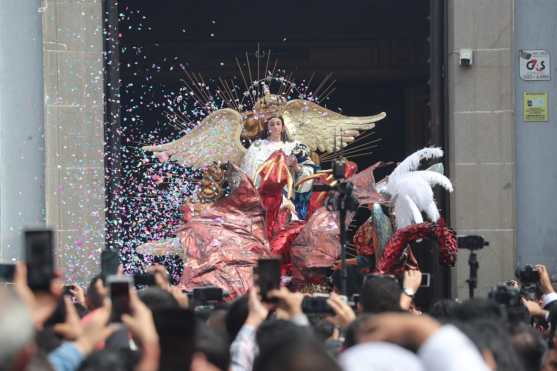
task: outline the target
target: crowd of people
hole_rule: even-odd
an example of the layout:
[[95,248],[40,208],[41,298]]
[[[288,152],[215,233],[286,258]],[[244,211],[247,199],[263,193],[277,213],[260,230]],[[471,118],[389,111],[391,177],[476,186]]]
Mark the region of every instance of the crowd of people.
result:
[[369,275],[364,278],[357,304],[332,291],[323,299],[325,310],[309,310],[302,304],[308,295],[283,287],[268,292],[263,301],[257,286],[232,302],[197,303],[170,282],[163,266],[153,266],[154,285],[130,290],[128,312],[115,319],[105,276],[95,276],[85,290],[77,285],[64,286],[60,278],[53,278],[49,290],[32,291],[27,283],[26,264],[18,263],[15,270],[14,283],[0,286],[0,370],[45,370],[68,371],[120,370],[267,371],[282,370],[301,371],[442,370],[557,371],[557,348],[553,345],[557,322],[557,296],[546,268],[542,264],[534,267],[536,283],[509,281],[493,289],[487,298],[476,298],[461,302],[446,299],[434,302],[426,315],[413,306],[413,295],[420,288],[421,272],[407,270],[400,279],[391,276]]

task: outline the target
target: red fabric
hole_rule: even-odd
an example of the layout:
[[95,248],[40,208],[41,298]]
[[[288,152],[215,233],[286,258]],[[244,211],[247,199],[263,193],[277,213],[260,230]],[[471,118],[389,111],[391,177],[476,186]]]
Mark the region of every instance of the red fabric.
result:
[[233,189],[229,197],[225,197],[208,206],[197,214],[193,215],[189,223],[185,224],[177,234],[184,251],[184,268],[180,283],[182,288],[190,291],[197,287],[210,285],[220,287],[229,292],[228,301],[244,294],[253,284],[253,268],[256,264],[258,259],[272,256],[271,250],[266,238],[264,220],[265,211],[262,206],[260,198],[251,180],[243,173],[237,170],[235,176],[239,179],[238,186]]
[[277,256],[280,256],[282,260],[281,273],[288,276],[291,272],[291,257],[290,255],[291,245],[304,227],[305,225],[305,221],[293,221],[276,234],[270,243],[272,253]]
[[259,174],[260,178],[260,184],[258,190],[264,207],[266,211],[266,228],[268,240],[275,234],[283,226],[286,219],[283,214],[280,219],[280,208],[282,201],[282,193],[284,188],[288,182],[288,168],[286,164],[286,154],[281,149],[272,153],[262,166]]
[[[457,245],[455,232],[445,226],[442,220],[439,224],[429,223],[414,224],[396,231],[385,246],[384,252],[377,266],[380,273],[399,273],[404,266],[403,257],[408,243],[419,239],[435,237],[437,241],[440,249],[440,263],[446,265],[453,266],[456,260],[457,250]],[[410,264],[417,266],[417,262],[409,248],[408,257],[410,260]]]
[[356,232],[353,238],[353,242],[356,247],[357,255],[362,256],[370,256],[374,255],[377,250],[379,243],[375,226],[371,218],[370,218],[360,226]]

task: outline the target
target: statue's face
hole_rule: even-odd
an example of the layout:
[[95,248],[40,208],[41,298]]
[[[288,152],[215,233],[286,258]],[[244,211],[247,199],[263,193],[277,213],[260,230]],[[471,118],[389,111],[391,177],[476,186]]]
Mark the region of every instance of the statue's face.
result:
[[283,125],[282,121],[278,118],[272,118],[272,119],[268,121],[267,125],[268,129],[269,138],[274,139],[280,139],[283,129]]

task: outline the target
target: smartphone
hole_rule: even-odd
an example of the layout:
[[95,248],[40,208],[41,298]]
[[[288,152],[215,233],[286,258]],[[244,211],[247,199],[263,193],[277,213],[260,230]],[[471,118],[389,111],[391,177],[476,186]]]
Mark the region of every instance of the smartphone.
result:
[[305,296],[302,301],[302,311],[309,314],[313,313],[314,314],[335,314],[334,310],[327,304],[328,296],[322,297],[324,296],[319,296],[315,297]]
[[421,282],[421,283],[420,287],[430,287],[431,283],[431,274],[429,273],[422,273]]
[[27,271],[28,286],[34,291],[49,291],[51,281],[54,276],[54,232],[49,229],[26,230],[24,233],[24,241]]
[[0,264],[0,282],[13,282],[15,273],[15,265],[13,264]]
[[116,275],[118,272],[118,268],[120,264],[120,259],[119,252],[115,250],[110,249],[106,249],[101,252],[101,271],[102,277],[106,278],[107,277],[112,275]]
[[267,296],[269,291],[280,288],[280,261],[277,259],[270,258],[272,259],[259,259],[257,265],[255,272],[257,276],[257,285],[260,290],[260,294],[263,301],[269,301],[269,298]]
[[209,286],[207,287],[194,288],[192,297],[195,304],[198,305],[204,305],[210,303],[217,303],[222,302],[224,297],[222,288]]
[[131,314],[130,301],[130,289],[133,285],[133,280],[129,277],[112,275],[107,277],[107,285],[109,289],[112,305],[111,322],[121,322],[121,318],[123,314]]
[[133,275],[134,282],[136,285],[149,286],[156,286],[155,277],[153,273],[137,273]]

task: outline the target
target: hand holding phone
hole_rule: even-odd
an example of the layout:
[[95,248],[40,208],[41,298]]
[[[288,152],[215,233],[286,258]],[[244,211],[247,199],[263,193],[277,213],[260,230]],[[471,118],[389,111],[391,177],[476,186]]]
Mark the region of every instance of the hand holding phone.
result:
[[123,314],[131,314],[130,299],[130,289],[133,285],[133,280],[129,277],[112,275],[107,278],[107,282],[110,294],[112,305],[111,322],[122,322],[121,318]]
[[269,291],[279,289],[280,287],[280,260],[272,258],[270,259],[259,259],[255,271],[257,279],[256,284],[259,288],[262,301],[270,301],[270,297],[269,299],[268,296]]
[[51,282],[55,275],[54,272],[54,231],[47,229],[41,230],[26,230],[24,233],[24,239],[27,268],[27,282],[32,291],[50,291]]
[[103,278],[105,278],[112,275],[116,275],[118,272],[118,268],[120,264],[120,257],[118,251],[110,249],[106,249],[101,252],[101,273]]

